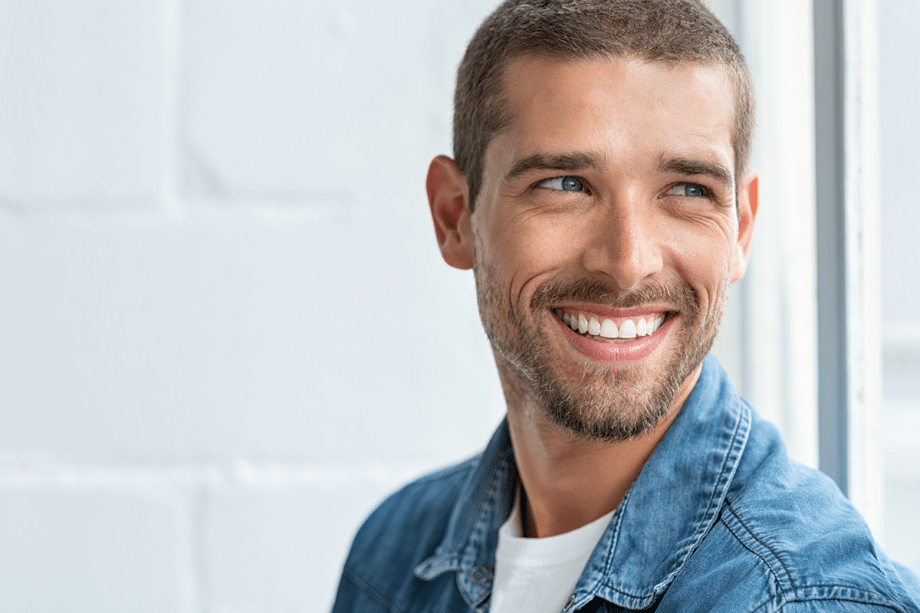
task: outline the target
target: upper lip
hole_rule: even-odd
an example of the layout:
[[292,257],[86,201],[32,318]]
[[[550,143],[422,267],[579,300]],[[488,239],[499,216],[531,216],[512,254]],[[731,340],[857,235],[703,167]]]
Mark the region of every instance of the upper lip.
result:
[[605,318],[612,319],[655,316],[664,313],[672,313],[672,309],[662,305],[646,305],[628,308],[619,308],[593,304],[575,304],[571,305],[558,305],[553,308],[576,314],[579,312]]

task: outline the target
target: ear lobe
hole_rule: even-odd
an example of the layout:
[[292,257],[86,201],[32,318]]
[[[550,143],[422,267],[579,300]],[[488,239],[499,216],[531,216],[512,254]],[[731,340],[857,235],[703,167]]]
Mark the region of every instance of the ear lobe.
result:
[[731,282],[737,281],[744,276],[750,252],[754,223],[757,214],[759,202],[758,184],[759,178],[755,171],[749,171],[743,179],[738,191],[738,204],[739,224],[735,260],[733,264]]
[[452,266],[462,269],[469,269],[473,267],[473,244],[468,201],[468,188],[464,177],[453,160],[445,156],[437,156],[430,165],[426,181],[426,188],[437,240],[444,260]]

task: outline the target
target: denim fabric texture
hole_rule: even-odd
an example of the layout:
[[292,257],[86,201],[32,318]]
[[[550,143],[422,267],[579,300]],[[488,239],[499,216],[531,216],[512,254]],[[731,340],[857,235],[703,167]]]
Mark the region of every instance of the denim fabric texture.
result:
[[[920,582],[905,569],[892,563],[878,547],[863,519],[827,476],[792,462],[776,429],[761,418],[734,392],[718,362],[709,355],[691,395],[614,514],[568,601],[565,611],[747,612],[881,611],[920,612]],[[501,424],[482,455],[414,481],[385,501],[360,528],[344,567],[333,613],[453,613],[488,612],[498,528],[509,515],[518,479],[506,425]]]

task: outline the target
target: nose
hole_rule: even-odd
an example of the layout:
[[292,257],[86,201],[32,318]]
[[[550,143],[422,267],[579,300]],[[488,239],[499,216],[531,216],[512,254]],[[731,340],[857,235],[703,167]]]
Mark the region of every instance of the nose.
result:
[[587,270],[609,276],[621,290],[632,290],[644,280],[660,271],[663,265],[660,230],[651,211],[633,198],[600,208],[591,223],[590,236],[583,253],[583,265]]

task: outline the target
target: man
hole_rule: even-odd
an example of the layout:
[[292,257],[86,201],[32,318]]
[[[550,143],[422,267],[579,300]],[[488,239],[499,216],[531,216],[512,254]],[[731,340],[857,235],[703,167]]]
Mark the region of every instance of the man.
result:
[[507,404],[507,418],[481,456],[413,482],[381,505],[361,529],[346,563],[334,611],[378,612],[741,611],[916,611],[917,581],[884,557],[861,518],[827,478],[791,462],[776,432],[734,393],[714,358],[706,357],[717,331],[729,284],[744,275],[757,208],[757,176],[746,169],[754,117],[750,79],[737,46],[719,22],[697,0],[507,0],[481,25],[460,65],[455,102],[455,159],[437,157],[429,168],[427,191],[441,253],[449,265],[474,270],[481,319],[493,349]]

